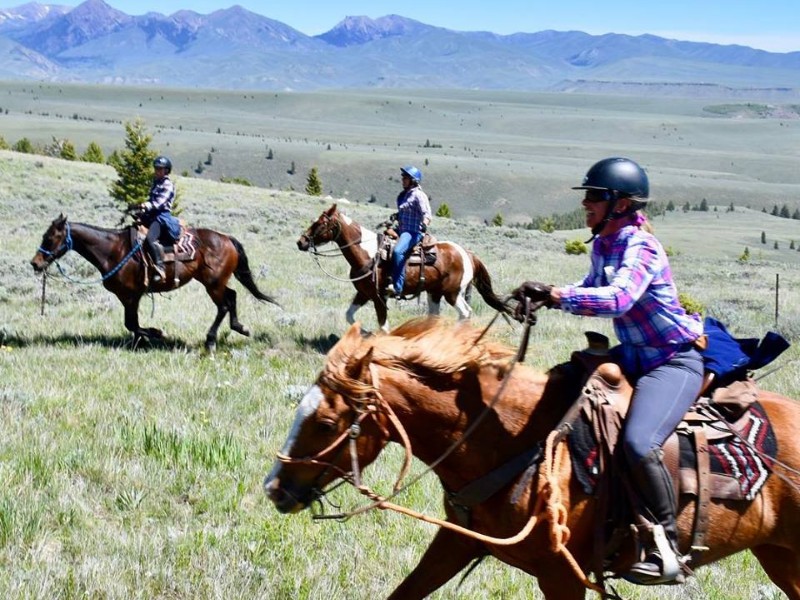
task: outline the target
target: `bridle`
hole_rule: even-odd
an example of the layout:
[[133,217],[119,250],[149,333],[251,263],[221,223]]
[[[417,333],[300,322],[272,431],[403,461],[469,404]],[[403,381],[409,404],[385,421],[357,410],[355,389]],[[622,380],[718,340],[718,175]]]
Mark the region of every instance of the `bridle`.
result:
[[[361,480],[361,468],[358,457],[357,442],[362,432],[362,423],[370,417],[382,431],[385,437],[389,438],[389,432],[377,417],[381,414],[385,414],[395,427],[403,440],[406,451],[406,458],[394,486],[397,491],[411,464],[411,445],[407,435],[390,407],[382,399],[376,387],[373,388],[357,399],[352,399],[349,403],[354,412],[351,424],[345,429],[327,446],[313,455],[302,457],[292,457],[279,452],[276,457],[282,464],[320,465],[324,467],[313,481],[305,499],[310,508],[318,507],[318,511],[313,515],[313,519],[343,519],[342,515],[324,515],[322,499],[344,483],[349,483],[358,489],[364,489]],[[348,472],[336,464],[347,446],[350,450],[351,468]],[[320,484],[332,470],[342,480],[335,483],[325,490]],[[323,375],[320,383],[333,390],[337,389],[338,385]],[[377,375],[373,365],[369,365],[374,378]]]
[[66,235],[59,247],[54,250],[48,250],[42,246],[39,246],[37,251],[44,256],[48,265],[65,254],[73,248],[73,242],[71,234],[71,227],[69,222],[65,220]]
[[[340,244],[339,239],[343,231],[342,223],[337,219],[332,218],[324,213],[317,222],[305,233],[300,236],[306,239],[309,245],[309,252],[313,257],[321,271],[334,280],[345,282],[356,282],[369,277],[374,273],[371,267],[362,274],[353,278],[341,278],[325,269],[319,261],[319,257],[326,258],[344,256],[343,250],[350,247],[360,245],[364,239],[360,236],[350,243]],[[322,244],[332,243],[336,246],[328,250],[318,250],[315,239],[323,234],[331,238]],[[325,228],[312,233],[316,226],[323,227],[323,219]]]
[[[342,253],[334,249],[327,251],[318,251],[316,238],[323,236],[331,238],[322,244],[331,243],[338,244],[338,240],[342,233],[342,227],[340,222],[324,213],[317,222],[305,233],[301,237],[307,238],[309,245],[309,252],[318,256],[337,256]],[[360,238],[359,241],[354,243],[360,243]]]

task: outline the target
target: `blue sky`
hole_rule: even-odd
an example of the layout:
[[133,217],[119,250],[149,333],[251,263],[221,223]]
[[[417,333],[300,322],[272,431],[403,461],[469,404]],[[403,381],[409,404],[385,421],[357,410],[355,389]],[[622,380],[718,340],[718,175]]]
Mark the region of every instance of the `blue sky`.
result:
[[[129,14],[137,15],[152,11],[169,14],[181,9],[190,9],[203,14],[238,4],[254,12],[282,22],[308,35],[315,35],[331,29],[346,16],[366,16],[375,18],[389,14],[396,14],[432,25],[463,31],[481,30],[504,34],[552,29],[561,31],[578,30],[593,34],[613,32],[635,35],[649,33],[673,39],[729,44],[736,43],[777,52],[800,51],[800,2],[793,0],[512,0],[271,0],[105,0],[108,4]],[[44,5],[48,3],[75,6],[80,0],[37,0]],[[24,0],[13,2],[0,0],[0,9],[21,5]]]

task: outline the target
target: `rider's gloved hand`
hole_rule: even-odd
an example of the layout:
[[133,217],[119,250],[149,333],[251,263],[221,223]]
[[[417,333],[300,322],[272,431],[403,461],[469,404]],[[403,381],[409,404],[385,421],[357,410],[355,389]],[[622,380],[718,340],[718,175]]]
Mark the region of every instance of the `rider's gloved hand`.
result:
[[551,297],[551,291],[554,286],[534,281],[526,281],[513,292],[511,297],[519,303],[515,310],[514,318],[521,322],[525,320],[526,316],[526,305],[537,305],[552,308],[555,304]]

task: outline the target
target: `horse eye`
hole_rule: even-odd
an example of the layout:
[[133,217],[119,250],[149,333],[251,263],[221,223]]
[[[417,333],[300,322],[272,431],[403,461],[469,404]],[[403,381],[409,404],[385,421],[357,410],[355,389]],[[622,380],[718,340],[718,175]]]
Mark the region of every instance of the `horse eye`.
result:
[[336,421],[329,419],[325,419],[318,422],[318,428],[321,433],[326,434],[334,433],[336,431],[337,427]]

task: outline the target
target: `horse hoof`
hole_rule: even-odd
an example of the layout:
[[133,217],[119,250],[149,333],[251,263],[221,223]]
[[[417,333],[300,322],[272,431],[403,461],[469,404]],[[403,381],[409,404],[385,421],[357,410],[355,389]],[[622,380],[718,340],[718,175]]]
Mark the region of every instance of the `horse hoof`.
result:
[[241,324],[238,324],[238,323],[231,326],[231,329],[241,334],[241,335],[249,337],[250,336],[250,332],[249,331],[246,327]]

